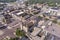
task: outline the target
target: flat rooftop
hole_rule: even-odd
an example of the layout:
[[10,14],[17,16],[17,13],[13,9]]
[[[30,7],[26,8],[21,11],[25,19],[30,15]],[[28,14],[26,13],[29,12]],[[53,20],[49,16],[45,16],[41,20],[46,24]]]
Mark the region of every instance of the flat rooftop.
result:
[[60,37],[60,26],[56,24],[52,23],[52,25],[50,26],[45,27],[45,29],[43,29],[50,33],[58,37]]
[[34,36],[36,36],[40,31],[41,33],[41,29],[36,27],[35,26],[35,30],[30,34]]
[[48,33],[45,39],[48,40],[53,40],[51,39],[56,40],[60,40],[60,38],[56,36],[49,33]]
[[16,20],[11,23],[7,25],[10,27],[13,27],[14,26],[20,22],[18,19],[18,21]]

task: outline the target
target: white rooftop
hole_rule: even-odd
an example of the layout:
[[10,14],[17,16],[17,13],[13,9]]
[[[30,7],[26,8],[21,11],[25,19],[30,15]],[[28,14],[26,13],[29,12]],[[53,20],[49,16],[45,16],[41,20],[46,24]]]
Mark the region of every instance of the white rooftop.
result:
[[20,12],[18,13],[16,14],[18,15],[23,14],[25,12]]
[[42,29],[46,28],[44,27],[46,26],[42,26]]
[[52,24],[52,21],[51,21],[47,24],[50,25]]
[[35,36],[42,30],[39,28],[35,27],[34,31],[30,34],[34,36]]

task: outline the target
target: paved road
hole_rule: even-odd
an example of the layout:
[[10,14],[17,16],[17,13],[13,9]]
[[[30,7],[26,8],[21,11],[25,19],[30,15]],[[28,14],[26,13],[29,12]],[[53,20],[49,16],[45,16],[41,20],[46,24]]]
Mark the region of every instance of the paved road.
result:
[[[20,28],[20,26],[21,24],[20,24],[21,22],[20,21],[17,21],[10,24],[8,25],[12,27],[12,29],[9,29],[7,28],[2,30],[5,33],[3,35],[0,35],[0,40],[3,38],[5,38],[6,36],[9,36],[9,37],[15,37],[14,33],[17,28]],[[13,24],[15,24],[13,25]],[[12,24],[12,25],[11,25]],[[14,26],[14,27],[13,27]]]
[[[12,14],[12,13],[11,11],[10,15],[11,13],[15,19],[19,19],[17,21],[7,25],[10,27],[14,27],[12,29],[8,29],[8,28],[1,30],[5,33],[4,34],[0,36],[0,39],[7,37],[5,36],[15,37],[15,35],[13,33],[15,32],[16,28],[20,28],[21,22],[20,23],[21,19],[22,18],[15,16],[17,15]],[[33,16],[38,16],[44,12],[42,12],[36,15]]]
[[44,30],[45,30],[50,33],[58,37],[60,37],[60,31],[59,33],[60,29],[60,26],[56,24],[53,23],[52,25],[45,28]]

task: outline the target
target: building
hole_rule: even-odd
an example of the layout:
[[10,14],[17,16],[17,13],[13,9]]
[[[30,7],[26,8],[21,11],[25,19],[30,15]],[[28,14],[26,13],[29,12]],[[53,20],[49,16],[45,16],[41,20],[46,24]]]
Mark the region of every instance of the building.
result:
[[0,15],[0,22],[2,22],[4,18],[4,16],[2,15]]
[[60,16],[60,11],[59,7],[51,7],[53,8],[49,8],[44,12],[48,13],[53,16]]
[[34,23],[32,22],[27,22],[29,21],[23,23],[23,29],[25,32],[29,32],[33,31],[33,27]]
[[60,40],[60,37],[58,37],[52,34],[48,33],[47,32],[47,37],[46,35],[45,40]]
[[46,32],[56,36],[60,38],[60,31],[59,33],[60,29],[59,25],[52,23],[52,24],[44,28],[44,29]]
[[7,26],[6,26],[2,23],[0,21],[0,30],[3,29],[7,28]]

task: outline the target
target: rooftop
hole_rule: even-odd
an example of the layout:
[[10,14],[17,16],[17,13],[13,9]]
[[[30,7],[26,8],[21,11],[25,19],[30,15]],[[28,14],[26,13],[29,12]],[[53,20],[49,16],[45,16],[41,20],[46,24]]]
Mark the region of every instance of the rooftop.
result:
[[59,33],[60,29],[60,26],[56,24],[52,23],[52,25],[45,27],[45,30],[50,33],[58,37],[60,37],[60,31]]
[[0,27],[3,27],[4,26],[0,21]]
[[40,33],[38,32],[41,32],[41,29],[36,27],[35,27],[34,31],[30,34],[33,36],[35,36]]
[[23,14],[25,12],[20,12],[18,13],[16,14],[18,15]]
[[53,40],[51,39],[56,40],[60,40],[60,38],[56,36],[49,33],[48,33],[45,39],[48,40]]
[[58,7],[54,7],[50,9],[59,10],[59,8]]
[[31,27],[33,26],[33,22],[29,22],[27,21],[23,23],[24,26]]

